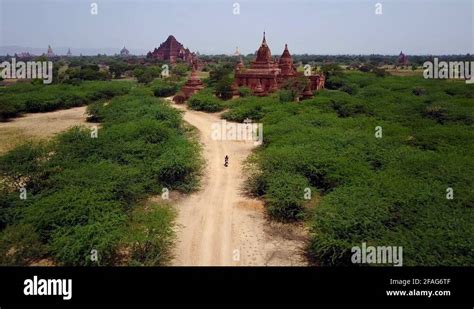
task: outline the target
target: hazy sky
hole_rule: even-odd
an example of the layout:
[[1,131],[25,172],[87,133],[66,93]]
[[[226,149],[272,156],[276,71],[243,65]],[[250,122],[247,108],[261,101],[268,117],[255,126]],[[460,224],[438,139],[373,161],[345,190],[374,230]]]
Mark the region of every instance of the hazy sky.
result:
[[[73,50],[81,48],[117,48],[117,52],[124,45],[131,50],[151,50],[172,34],[182,43],[193,51],[204,53],[233,53],[237,45],[243,54],[254,52],[260,44],[263,30],[267,32],[267,40],[273,54],[281,54],[285,43],[289,44],[290,52],[316,54],[397,54],[402,50],[408,54],[458,54],[473,53],[473,0],[380,0],[372,1],[358,0],[332,1],[305,0],[108,0],[0,0],[0,46],[17,46],[46,48],[49,44],[55,47],[69,47]],[[375,5],[379,1],[382,5],[382,15],[375,15]],[[91,15],[92,2],[98,3],[98,15]],[[233,15],[234,3],[240,3],[240,15]]]

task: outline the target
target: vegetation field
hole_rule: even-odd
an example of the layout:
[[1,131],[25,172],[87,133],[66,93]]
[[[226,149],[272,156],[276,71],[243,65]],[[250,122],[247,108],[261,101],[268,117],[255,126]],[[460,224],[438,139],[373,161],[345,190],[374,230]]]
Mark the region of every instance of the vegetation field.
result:
[[[308,246],[308,252],[313,262],[319,265],[351,265],[351,248],[363,244],[381,246],[403,246],[403,265],[447,266],[474,265],[474,211],[474,164],[472,157],[474,150],[474,88],[460,81],[444,81],[426,80],[419,76],[402,77],[350,71],[343,74],[330,75],[327,83],[328,89],[317,92],[313,99],[297,102],[280,102],[279,93],[267,98],[246,97],[231,101],[229,110],[222,116],[227,119],[242,122],[246,117],[263,123],[263,145],[248,162],[253,172],[247,187],[250,192],[265,199],[269,214],[280,221],[307,220],[311,228],[311,240]],[[312,199],[307,199],[308,188]]]
[[[169,258],[168,250],[173,239],[172,222],[175,215],[164,199],[161,203],[146,202],[148,197],[163,193],[163,188],[188,192],[195,188],[201,163],[198,144],[188,138],[188,132],[182,125],[181,115],[166,103],[155,97],[149,88],[139,87],[132,90],[130,94],[114,98],[106,104],[100,101],[89,106],[89,112],[94,120],[102,122],[96,136],[91,129],[76,127],[66,132],[49,142],[22,145],[0,157],[0,265],[26,265],[41,259],[50,259],[57,265],[161,265]],[[118,82],[110,83],[102,89],[97,83],[98,93],[106,94],[110,91],[120,93],[129,87]]]
[[68,108],[85,105],[92,102],[104,99],[109,99],[115,96],[125,94],[129,91],[133,84],[125,81],[112,83],[105,81],[81,81],[77,85],[67,84],[44,85],[41,83],[19,83],[6,87],[0,87],[0,121],[4,121],[25,112],[44,112]]

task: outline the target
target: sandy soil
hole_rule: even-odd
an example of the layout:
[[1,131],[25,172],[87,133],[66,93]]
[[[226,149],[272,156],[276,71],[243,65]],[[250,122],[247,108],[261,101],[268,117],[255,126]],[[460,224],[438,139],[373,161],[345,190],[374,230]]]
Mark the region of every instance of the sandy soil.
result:
[[[257,200],[246,197],[241,191],[245,179],[242,169],[242,164],[255,146],[250,141],[217,141],[211,139],[211,124],[220,121],[219,114],[212,114],[188,110],[185,106],[171,103],[173,107],[184,111],[184,120],[198,129],[200,140],[203,146],[204,157],[207,162],[204,173],[201,190],[182,198],[177,201],[178,214],[177,223],[177,242],[173,253],[174,257],[173,265],[190,266],[232,266],[296,265],[307,265],[302,249],[307,233],[301,225],[287,225],[270,222],[266,219],[262,203]],[[229,155],[229,167],[224,167],[224,156]]]
[[0,122],[0,154],[5,152],[20,144],[26,140],[35,139],[42,139],[49,138],[74,126],[79,125],[84,125],[90,127],[98,124],[88,123],[86,121],[86,106],[80,107],[45,113],[30,113],[14,119],[8,122]]

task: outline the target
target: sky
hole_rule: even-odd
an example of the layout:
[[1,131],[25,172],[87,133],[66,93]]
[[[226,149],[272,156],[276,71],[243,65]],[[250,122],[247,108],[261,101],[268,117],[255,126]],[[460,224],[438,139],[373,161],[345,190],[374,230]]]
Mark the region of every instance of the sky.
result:
[[[252,0],[4,0],[0,0],[0,46],[14,46],[38,48],[45,50],[49,44],[54,50],[71,48],[73,53],[102,50],[107,53],[120,50],[124,45],[133,53],[144,53],[156,47],[172,33],[185,47],[203,54],[232,54],[238,46],[242,54],[254,53],[260,44],[264,30],[273,55],[281,54],[286,42],[292,54],[378,54],[397,55],[402,51],[407,54],[473,54],[474,0]],[[97,3],[97,15],[91,14],[91,3]],[[382,4],[382,15],[376,14],[376,3]],[[241,14],[235,14],[237,4]]]

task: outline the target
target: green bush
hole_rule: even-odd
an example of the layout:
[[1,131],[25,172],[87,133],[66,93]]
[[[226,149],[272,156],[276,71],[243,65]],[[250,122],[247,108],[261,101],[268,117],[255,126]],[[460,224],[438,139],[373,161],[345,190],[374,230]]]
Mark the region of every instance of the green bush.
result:
[[36,232],[32,226],[27,224],[20,224],[18,225],[9,226],[0,232],[0,265],[19,266],[23,266],[27,265],[35,259],[41,258],[45,252],[45,247],[41,242]]
[[[0,210],[1,228],[8,226],[2,233],[8,236],[26,226],[40,245],[41,252],[20,250],[18,256],[9,254],[3,264],[27,263],[32,260],[44,256],[52,258],[57,265],[104,265],[131,264],[155,265],[162,264],[167,256],[171,238],[172,217],[167,212],[157,211],[147,217],[135,217],[135,211],[143,206],[143,200],[154,194],[160,194],[163,187],[189,192],[197,187],[199,171],[202,163],[199,156],[199,145],[186,139],[186,131],[182,126],[181,114],[166,103],[151,96],[149,92],[134,91],[134,94],[115,98],[107,104],[95,105],[89,109],[95,119],[103,122],[96,138],[91,138],[89,129],[76,127],[60,135],[48,145],[27,145],[18,147],[0,158],[0,176],[7,181],[2,183],[2,192],[7,193],[0,198]],[[27,184],[28,200],[19,200],[17,187]],[[139,223],[148,229],[153,229],[153,233],[144,233],[142,228],[129,228]],[[0,249],[9,252],[14,252],[11,245],[1,243]],[[91,260],[92,250],[97,250],[98,261]],[[124,255],[123,250],[129,248],[129,254]]]
[[228,100],[232,98],[233,96],[233,88],[232,90],[233,79],[227,76],[218,81],[215,86],[215,92],[217,97],[223,100]]
[[174,220],[175,214],[171,208],[152,204],[147,206],[147,210],[138,209],[132,215],[131,221],[128,230],[126,242],[130,248],[131,259],[129,263],[133,266],[156,266],[161,265],[169,259],[168,249],[172,244],[174,232],[169,223]]
[[390,75],[390,73],[384,69],[382,68],[375,68],[374,70],[373,68],[373,73],[378,77],[385,77]]
[[[403,265],[446,266],[470,266],[474,261],[472,233],[472,221],[474,165],[470,157],[474,149],[472,130],[473,89],[458,81],[426,80],[418,76],[409,77],[387,76],[379,79],[372,73],[353,71],[333,78],[341,89],[320,91],[315,98],[295,104],[280,104],[279,96],[238,98],[222,116],[226,119],[240,121],[249,118],[263,123],[264,133],[263,145],[254,154],[249,163],[253,168],[245,189],[253,195],[265,198],[269,216],[281,220],[308,218],[311,229],[308,253],[315,264],[328,266],[351,265],[351,248],[365,242],[369,245],[402,246],[404,255]],[[313,209],[312,201],[302,200],[305,187],[312,188],[312,195],[319,195]],[[455,196],[453,200],[446,199],[446,187],[454,187]],[[376,126],[383,127],[383,136],[380,140],[374,136]],[[340,90],[348,84],[359,91],[350,94]],[[422,95],[414,95],[414,89],[423,89]]]
[[225,107],[221,100],[214,96],[210,89],[206,89],[195,94],[191,96],[188,100],[188,105],[190,109],[201,111],[211,112],[215,112],[222,111]]
[[280,90],[278,93],[279,97],[279,101],[283,103],[286,102],[292,102],[296,101],[297,97],[297,93],[294,92],[290,90]]
[[275,174],[268,180],[268,187],[266,197],[268,204],[268,211],[271,216],[280,220],[293,220],[300,219],[304,216],[303,209],[303,205],[305,188],[309,187],[307,180],[303,177],[296,174],[292,174],[284,172]]
[[252,92],[250,88],[246,87],[239,87],[238,89],[238,93],[240,97],[247,97],[252,95]]
[[167,83],[163,82],[159,84],[158,85],[154,84],[155,88],[154,89],[154,95],[157,97],[168,97],[174,95],[178,90],[179,89],[177,84],[175,83]]
[[4,155],[0,159],[0,179],[2,179],[2,184],[7,188],[13,190],[18,190],[23,187],[29,189],[37,189],[36,185],[38,185],[46,175],[44,168],[45,161],[48,156],[48,147],[43,144],[28,143],[19,146]]
[[[54,232],[50,240],[50,249],[55,260],[60,261],[61,265],[79,265],[83,266],[104,265],[113,265],[118,263],[117,258],[118,258],[117,251],[120,242],[123,237],[123,227],[125,223],[125,218],[121,216],[109,217],[102,222],[98,221],[83,225],[67,226],[59,228]],[[92,258],[94,252],[97,252],[97,260]]]
[[25,112],[45,112],[85,105],[94,101],[110,98],[128,93],[132,86],[131,82],[113,82],[115,83],[95,81],[91,82],[84,82],[77,86],[71,85],[46,85],[40,84],[36,85],[28,84],[17,84],[4,88],[0,88],[0,120],[4,121]]

